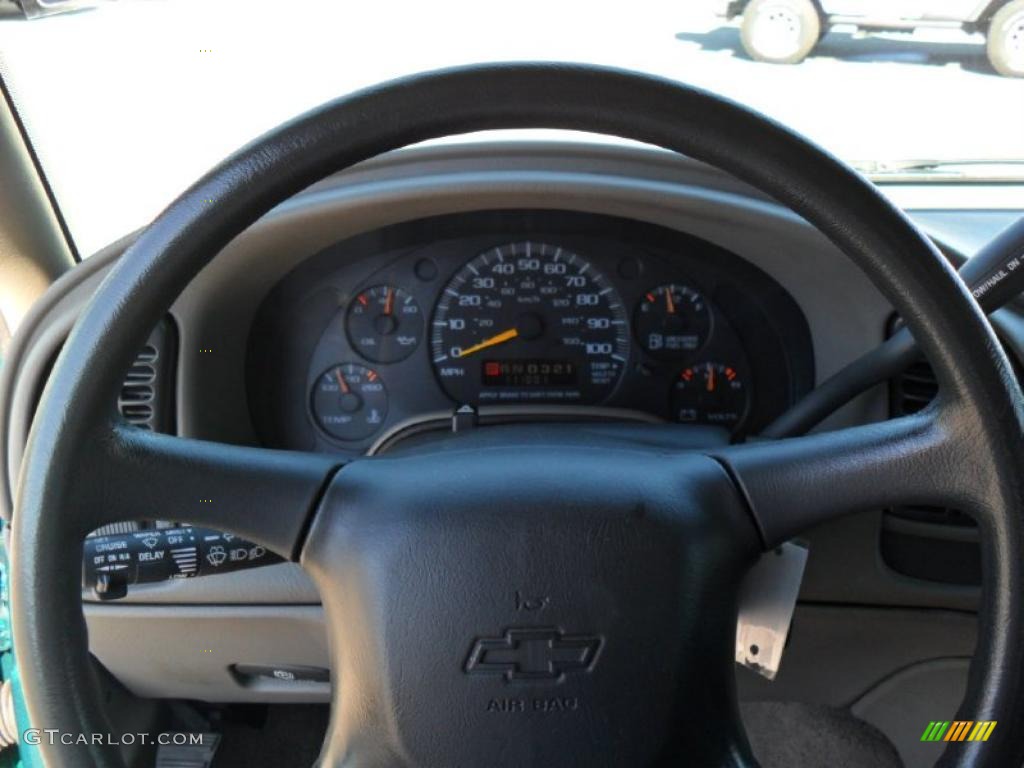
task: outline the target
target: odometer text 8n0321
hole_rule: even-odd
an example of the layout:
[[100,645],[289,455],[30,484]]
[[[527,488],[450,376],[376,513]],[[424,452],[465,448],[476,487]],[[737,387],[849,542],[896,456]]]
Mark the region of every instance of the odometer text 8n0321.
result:
[[607,399],[617,386],[629,358],[630,338],[625,307],[613,285],[590,263],[571,251],[549,244],[520,241],[488,250],[467,263],[447,284],[436,306],[431,331],[432,359],[442,387],[455,402],[477,404],[531,402],[599,403]]

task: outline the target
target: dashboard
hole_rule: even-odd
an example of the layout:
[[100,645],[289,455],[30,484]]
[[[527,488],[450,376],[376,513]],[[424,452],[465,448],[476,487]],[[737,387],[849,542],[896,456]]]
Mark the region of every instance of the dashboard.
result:
[[[735,179],[683,158],[641,148],[577,143],[487,143],[414,148],[375,160],[324,181],[283,204],[225,247],[179,297],[130,376],[153,373],[147,382],[126,381],[123,406],[151,410],[153,428],[191,438],[356,456],[399,448],[404,441],[450,434],[463,426],[559,420],[578,441],[599,428],[581,422],[630,422],[641,440],[698,432],[700,439],[748,440],[810,388],[885,339],[893,309],[858,269],[805,221]],[[329,682],[241,681],[230,671],[236,663],[323,667],[328,656],[319,593],[299,565],[280,563],[255,569],[137,586],[121,599],[101,604],[89,590],[82,593],[92,652],[128,688],[139,695],[212,701],[321,702],[331,698]],[[977,606],[978,589],[901,572],[899,562],[948,564],[977,551],[976,530],[872,510],[809,531],[810,551],[793,646],[771,695],[799,697],[801,678],[827,668],[837,706],[858,697],[865,639],[864,614],[901,612],[910,623],[927,607],[966,616]],[[23,324],[0,376],[2,506],[8,512],[35,405],[55,356],[79,313],[131,237],[89,258],[58,280]],[[1024,212],[1018,188],[884,187],[954,260],[963,258]],[[922,619],[913,643],[902,630],[889,641],[890,653],[871,653],[872,682],[912,663],[915,642],[931,660],[971,654],[973,635],[953,635]],[[821,425],[826,430],[884,419],[892,413],[892,390],[882,385],[854,400]],[[1010,306],[992,317],[1010,354],[1024,360],[1024,311]]]
[[615,419],[717,426],[737,439],[756,431],[812,386],[815,362],[807,321],[794,299],[769,275],[732,252],[691,235],[627,219],[566,211],[506,210],[441,216],[398,224],[331,245],[292,271],[273,289],[257,313],[248,345],[249,393],[254,421],[264,443],[351,452],[375,451],[407,433],[448,426],[454,413],[485,421]]

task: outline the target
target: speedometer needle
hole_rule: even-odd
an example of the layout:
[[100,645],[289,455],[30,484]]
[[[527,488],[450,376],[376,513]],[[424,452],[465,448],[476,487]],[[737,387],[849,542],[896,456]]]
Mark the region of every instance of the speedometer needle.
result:
[[517,328],[512,328],[489,338],[459,352],[455,357],[462,358],[470,355],[482,350],[498,345],[516,338],[519,336]]

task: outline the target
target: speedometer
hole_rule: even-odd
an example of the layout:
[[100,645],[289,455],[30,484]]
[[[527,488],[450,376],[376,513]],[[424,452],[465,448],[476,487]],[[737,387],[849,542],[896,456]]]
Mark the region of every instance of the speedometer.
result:
[[443,389],[458,403],[541,402],[599,403],[607,399],[616,387],[628,359],[630,339],[625,308],[613,285],[589,262],[569,250],[545,243],[520,242],[489,249],[466,264],[447,284],[435,308],[431,337],[433,363]]

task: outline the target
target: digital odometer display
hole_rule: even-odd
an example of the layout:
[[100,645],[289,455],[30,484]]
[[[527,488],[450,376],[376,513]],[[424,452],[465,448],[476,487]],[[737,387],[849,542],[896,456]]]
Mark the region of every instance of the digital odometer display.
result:
[[521,242],[499,246],[477,256],[463,267],[445,287],[435,309],[431,332],[431,349],[435,370],[444,389],[457,403],[538,402],[600,403],[613,393],[628,360],[630,339],[626,310],[613,285],[586,260],[575,253],[555,245],[533,242]]
[[484,386],[493,387],[574,387],[578,386],[577,368],[572,362],[562,360],[523,359],[519,360],[484,360],[482,379]]

